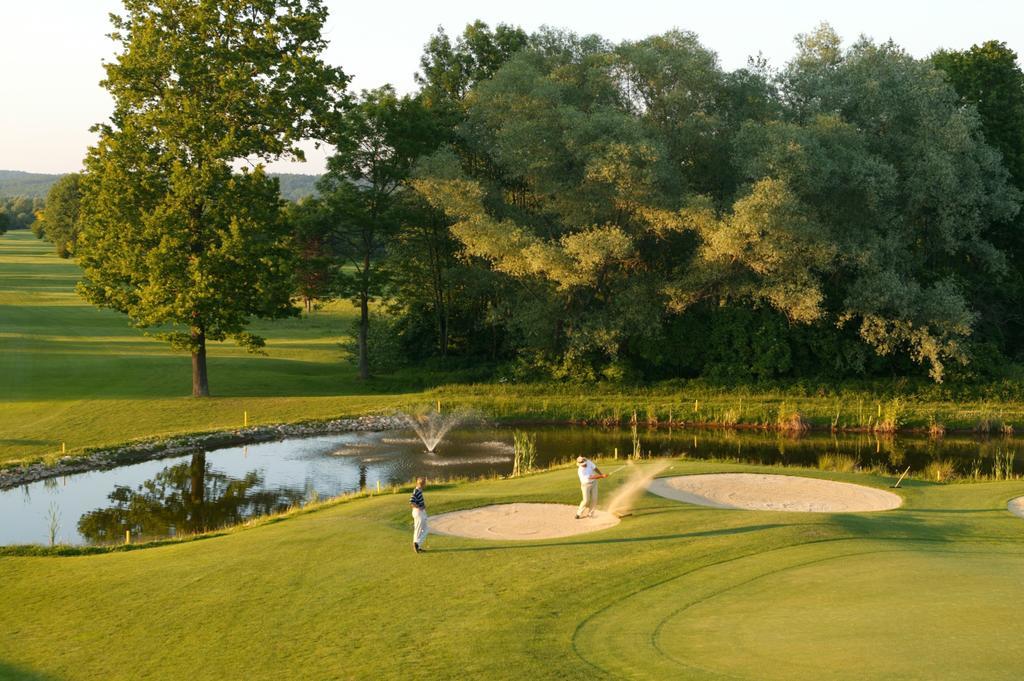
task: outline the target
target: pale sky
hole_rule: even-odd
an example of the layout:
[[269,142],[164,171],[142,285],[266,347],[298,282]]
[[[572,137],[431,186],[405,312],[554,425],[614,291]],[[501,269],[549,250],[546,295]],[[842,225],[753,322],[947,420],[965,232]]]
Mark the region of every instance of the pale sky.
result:
[[[611,40],[636,39],[675,28],[695,31],[706,46],[717,52],[724,69],[743,67],[748,56],[761,52],[777,67],[793,54],[793,37],[827,20],[848,43],[863,33],[879,41],[892,38],[915,56],[924,57],[940,47],[960,49],[991,39],[1003,40],[1018,53],[1024,52],[1024,4],[1019,0],[853,0],[830,2],[823,0],[705,0],[701,2],[641,0],[618,2],[571,0],[507,0],[500,3],[483,0],[353,1],[327,0],[332,13],[325,31],[330,44],[324,58],[353,76],[353,90],[393,83],[401,93],[414,90],[413,78],[424,43],[440,24],[453,36],[478,17],[493,26],[502,22],[521,26],[529,32],[545,24],[581,33],[598,33]],[[110,114],[111,101],[98,82],[103,76],[101,61],[114,55],[107,15],[121,6],[118,0],[0,0],[0,169],[55,173],[77,170],[93,135],[87,129]],[[271,166],[275,171],[317,173],[323,170],[325,151],[313,151],[306,163],[280,162]]]

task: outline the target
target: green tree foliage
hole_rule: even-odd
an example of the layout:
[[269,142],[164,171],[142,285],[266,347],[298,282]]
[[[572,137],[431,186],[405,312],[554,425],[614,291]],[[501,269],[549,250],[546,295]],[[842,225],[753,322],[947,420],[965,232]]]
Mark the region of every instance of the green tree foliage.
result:
[[368,342],[370,319],[369,303],[385,289],[386,273],[380,262],[387,243],[400,227],[400,194],[416,160],[436,146],[437,129],[435,120],[416,97],[398,97],[389,85],[362,94],[346,113],[344,122],[331,139],[338,151],[328,161],[329,170],[318,185],[321,196],[318,214],[329,223],[320,231],[329,233],[334,245],[334,252],[340,266],[336,278],[338,294],[352,299],[360,308],[358,340],[358,363],[360,378],[369,378],[371,369]]
[[81,191],[80,185],[81,175],[76,172],[63,176],[51,187],[46,198],[46,207],[39,223],[46,238],[53,244],[58,255],[62,258],[67,258],[74,253],[74,248],[80,229],[80,213]]
[[[619,363],[626,343],[660,335],[665,314],[664,267],[693,256],[695,240],[683,231],[679,211],[686,193],[707,185],[707,167],[726,168],[733,121],[746,115],[732,106],[727,82],[713,54],[699,46],[692,34],[674,32],[658,38],[617,48],[598,37],[547,31],[533,37],[531,47],[517,54],[489,80],[475,88],[460,133],[471,140],[467,147],[488,150],[487,172],[473,174],[478,165],[448,150],[432,159],[434,171],[415,183],[420,193],[454,220],[451,230],[469,255],[489,262],[494,270],[516,282],[512,299],[502,306],[512,341],[529,364],[546,366],[554,375],[595,377]],[[675,116],[702,118],[701,112],[714,109],[714,120],[680,124]],[[694,148],[704,160],[696,170],[689,165]]]
[[[1024,74],[1018,64],[1016,53],[1001,42],[989,41],[962,51],[941,50],[932,55],[931,62],[944,73],[958,94],[962,104],[976,109],[980,117],[985,140],[1001,153],[1003,163],[1009,172],[1011,181],[1018,190],[1024,190]],[[990,279],[977,273],[966,278],[971,289],[979,317],[979,336],[1006,354],[1020,359],[1020,349],[1024,344],[1024,317],[1019,302],[1024,293],[1024,215],[1018,214],[1016,218],[995,224],[991,236],[993,243],[1008,256],[1008,270],[998,286],[993,286]]]
[[964,286],[964,274],[979,270],[998,273],[1005,271],[1005,256],[989,239],[993,224],[1013,218],[1019,207],[1019,194],[1007,184],[1007,174],[994,150],[985,143],[976,113],[958,105],[956,94],[928,61],[916,60],[892,43],[877,45],[863,39],[844,51],[834,31],[824,27],[798,40],[799,53],[782,74],[783,95],[789,103],[786,121],[751,132],[744,140],[745,176],[751,180],[769,175],[785,181],[834,249],[831,269],[818,266],[823,286],[829,277],[835,281],[828,305],[840,323],[855,324],[862,338],[883,355],[905,350],[939,381],[948,359],[965,360],[964,343],[977,317]]
[[[284,156],[302,157],[296,141],[320,135],[320,127],[334,114],[347,78],[339,70],[327,67],[319,57],[326,45],[321,33],[327,11],[318,0],[157,0],[125,0],[125,14],[113,17],[113,38],[122,51],[107,65],[104,83],[116,103],[110,121],[96,126],[99,140],[86,157],[82,189],[82,231],[75,245],[85,274],[79,291],[92,303],[126,313],[133,322],[193,354],[193,396],[207,396],[206,343],[230,337],[254,351],[264,340],[245,331],[250,318],[293,315],[290,258],[277,183],[263,172],[261,163]],[[243,161],[256,162],[254,170],[234,170]]]
[[415,74],[416,81],[421,87],[421,96],[426,106],[436,109],[445,107],[462,108],[463,100],[473,86],[491,77],[513,54],[526,46],[528,37],[521,28],[500,24],[492,31],[486,23],[478,20],[466,26],[462,34],[453,43],[442,27],[428,42],[420,61],[420,71]]
[[1017,187],[1024,187],[1024,74],[1018,64],[1018,55],[1002,41],[989,41],[963,51],[939,50],[930,58],[933,65],[944,72],[963,102],[974,106],[980,115],[986,140],[1001,152],[1004,164]]
[[[774,78],[762,63],[728,74],[692,34],[677,31],[615,46],[598,37],[543,30],[493,75],[470,88],[456,144],[433,155],[414,185],[422,196],[451,220],[450,230],[468,257],[484,262],[514,287],[503,308],[505,326],[521,358],[556,375],[622,375],[622,365],[652,360],[653,349],[712,305],[774,310],[792,326],[812,332],[804,344],[825,352],[849,345],[852,333],[880,356],[909,356],[940,381],[950,359],[962,361],[978,314],[967,283],[978,272],[1004,272],[1006,256],[991,240],[992,226],[1015,216],[1020,203],[996,152],[985,143],[978,114],[965,107],[931,62],[914,59],[895,46],[862,40],[845,50],[833,31],[826,26],[798,39],[798,55]],[[773,371],[796,371],[796,363],[768,359]],[[864,359],[844,350],[845,367],[865,367]]]
[[322,202],[307,198],[287,206],[285,210],[285,220],[290,227],[291,237],[295,256],[294,267],[295,292],[302,301],[307,312],[311,312],[320,302],[334,298],[337,288],[337,268],[334,247],[333,223],[324,212],[324,206]]
[[42,210],[45,203],[41,197],[33,197],[21,195],[10,197],[0,198],[0,228],[5,224],[7,229],[24,229],[33,227],[37,219],[38,213]]

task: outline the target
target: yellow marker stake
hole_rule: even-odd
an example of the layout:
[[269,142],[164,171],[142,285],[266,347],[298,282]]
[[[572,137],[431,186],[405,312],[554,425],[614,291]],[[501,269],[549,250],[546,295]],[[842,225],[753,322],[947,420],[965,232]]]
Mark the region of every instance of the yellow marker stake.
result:
[[380,481],[379,478],[376,482],[376,488],[378,495],[381,491],[381,488]]
[[244,416],[244,426],[248,427],[248,416],[247,411],[245,411],[243,412]]
[[694,405],[694,412],[695,414],[698,410],[698,402],[699,401],[695,400]]
[[439,399],[437,401],[437,413],[440,414],[441,412],[441,403]]
[[66,453],[66,446],[65,442],[62,442],[61,445],[61,452],[62,454]]
[[131,534],[130,530],[126,530],[125,537],[125,543],[127,544],[131,544]]

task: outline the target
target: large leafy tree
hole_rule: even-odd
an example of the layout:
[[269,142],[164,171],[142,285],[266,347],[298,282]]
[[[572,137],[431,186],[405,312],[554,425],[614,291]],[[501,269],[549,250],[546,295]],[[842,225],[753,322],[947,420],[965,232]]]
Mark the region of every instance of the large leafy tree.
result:
[[434,148],[437,143],[436,119],[424,108],[420,100],[409,96],[399,97],[389,85],[374,90],[364,91],[346,113],[344,120],[331,139],[337,148],[337,153],[328,160],[328,172],[319,183],[323,219],[327,220],[339,267],[337,279],[339,294],[351,298],[360,308],[358,335],[358,365],[360,378],[370,377],[368,342],[371,301],[382,292],[387,277],[381,263],[387,242],[401,226],[399,196],[417,159]]
[[62,258],[67,258],[74,253],[74,248],[80,229],[79,219],[81,196],[81,175],[77,173],[70,173],[59,178],[50,189],[46,198],[46,206],[42,215],[41,226],[46,238],[53,244],[58,255]]
[[285,209],[285,217],[290,229],[291,239],[295,254],[294,269],[295,293],[303,302],[306,312],[310,312],[323,301],[335,297],[338,272],[335,259],[332,223],[324,213],[323,203],[308,197],[297,202],[288,204]]
[[[466,97],[466,118],[458,129],[461,142],[431,159],[432,172],[415,181],[418,191],[453,221],[451,231],[467,253],[521,286],[524,296],[511,304],[509,323],[518,346],[540,352],[540,360],[579,366],[615,363],[628,350],[657,340],[662,329],[702,305],[750,306],[775,311],[790,323],[854,333],[878,354],[909,356],[941,381],[949,359],[962,360],[977,316],[964,282],[976,272],[997,273],[1005,268],[1005,256],[991,239],[991,226],[1014,216],[1019,201],[996,152],[985,143],[977,113],[963,106],[940,72],[893,45],[862,40],[846,50],[828,26],[799,38],[797,56],[774,80],[760,63],[728,75],[690,33],[675,32],[615,47],[600,38],[545,31]],[[483,163],[463,149],[485,155]]]
[[992,40],[962,51],[940,50],[931,56],[931,62],[946,75],[963,102],[974,106],[979,113],[987,142],[999,150],[1016,186],[1024,186],[1024,73],[1018,63],[1018,55],[1003,42]]
[[[515,343],[533,364],[549,365],[555,375],[597,376],[595,372],[622,359],[622,350],[631,340],[658,334],[665,314],[663,286],[666,266],[692,258],[695,239],[680,232],[678,210],[697,189],[721,191],[718,178],[727,166],[731,137],[743,115],[728,96],[731,84],[718,67],[717,59],[689,34],[678,32],[616,47],[597,37],[546,31],[531,38],[531,47],[518,53],[490,79],[474,88],[459,135],[466,141],[432,159],[432,171],[416,181],[418,191],[454,221],[451,229],[470,257],[479,258],[517,284],[508,300],[506,321]],[[465,147],[487,154],[484,162],[460,153]]]
[[[941,50],[932,55],[931,62],[944,73],[958,94],[963,105],[976,109],[980,118],[985,140],[999,151],[1012,183],[1019,190],[1024,190],[1024,73],[1018,63],[1017,54],[1003,42],[989,41],[962,51]],[[978,275],[967,277],[979,315],[979,330],[982,336],[1006,353],[1019,357],[1024,334],[1024,318],[1019,303],[1024,291],[1024,218],[1019,213],[1014,220],[1005,220],[993,225],[991,241],[1007,254],[1008,268],[1005,278],[993,287],[989,278]]]
[[82,189],[83,230],[76,246],[85,275],[79,291],[91,302],[127,313],[133,323],[192,353],[194,396],[209,395],[206,361],[207,342],[231,337],[250,350],[261,347],[264,340],[244,330],[252,317],[276,317],[295,313],[290,301],[293,290],[277,183],[263,172],[261,163],[281,157],[302,157],[297,141],[321,135],[321,127],[333,117],[346,85],[346,75],[319,59],[326,44],[321,34],[327,12],[320,0],[125,0],[124,15],[111,17],[120,54],[106,66],[105,85],[116,105],[109,121],[96,126],[100,140],[88,153]]
[[417,82],[421,87],[420,95],[428,107],[437,108],[447,106],[460,109],[468,92],[478,83],[488,79],[514,54],[527,45],[528,37],[521,28],[500,23],[493,31],[485,22],[478,20],[466,26],[462,34],[453,42],[442,27],[427,43],[420,61],[420,69],[415,76]]

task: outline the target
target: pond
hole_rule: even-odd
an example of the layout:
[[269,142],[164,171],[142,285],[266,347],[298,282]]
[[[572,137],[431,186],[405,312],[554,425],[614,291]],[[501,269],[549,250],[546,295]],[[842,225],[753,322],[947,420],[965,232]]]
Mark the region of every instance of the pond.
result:
[[[123,543],[127,529],[135,540],[169,537],[224,527],[304,503],[349,492],[406,483],[420,474],[434,480],[506,475],[513,469],[512,429],[464,427],[449,432],[434,453],[428,453],[413,431],[360,432],[278,441],[162,459],[35,482],[0,492],[0,544],[50,544],[51,530],[56,543],[81,544]],[[1024,456],[1016,456],[1024,440],[1013,436],[988,439],[952,436],[936,440],[920,437],[811,433],[796,437],[771,432],[640,428],[637,435],[643,456],[685,456],[775,465],[809,466],[832,470],[866,469],[895,474],[907,468],[934,478],[1000,478],[1024,473]],[[546,426],[528,428],[536,437],[539,467],[566,461],[578,455],[627,457],[635,449],[631,430]]]

